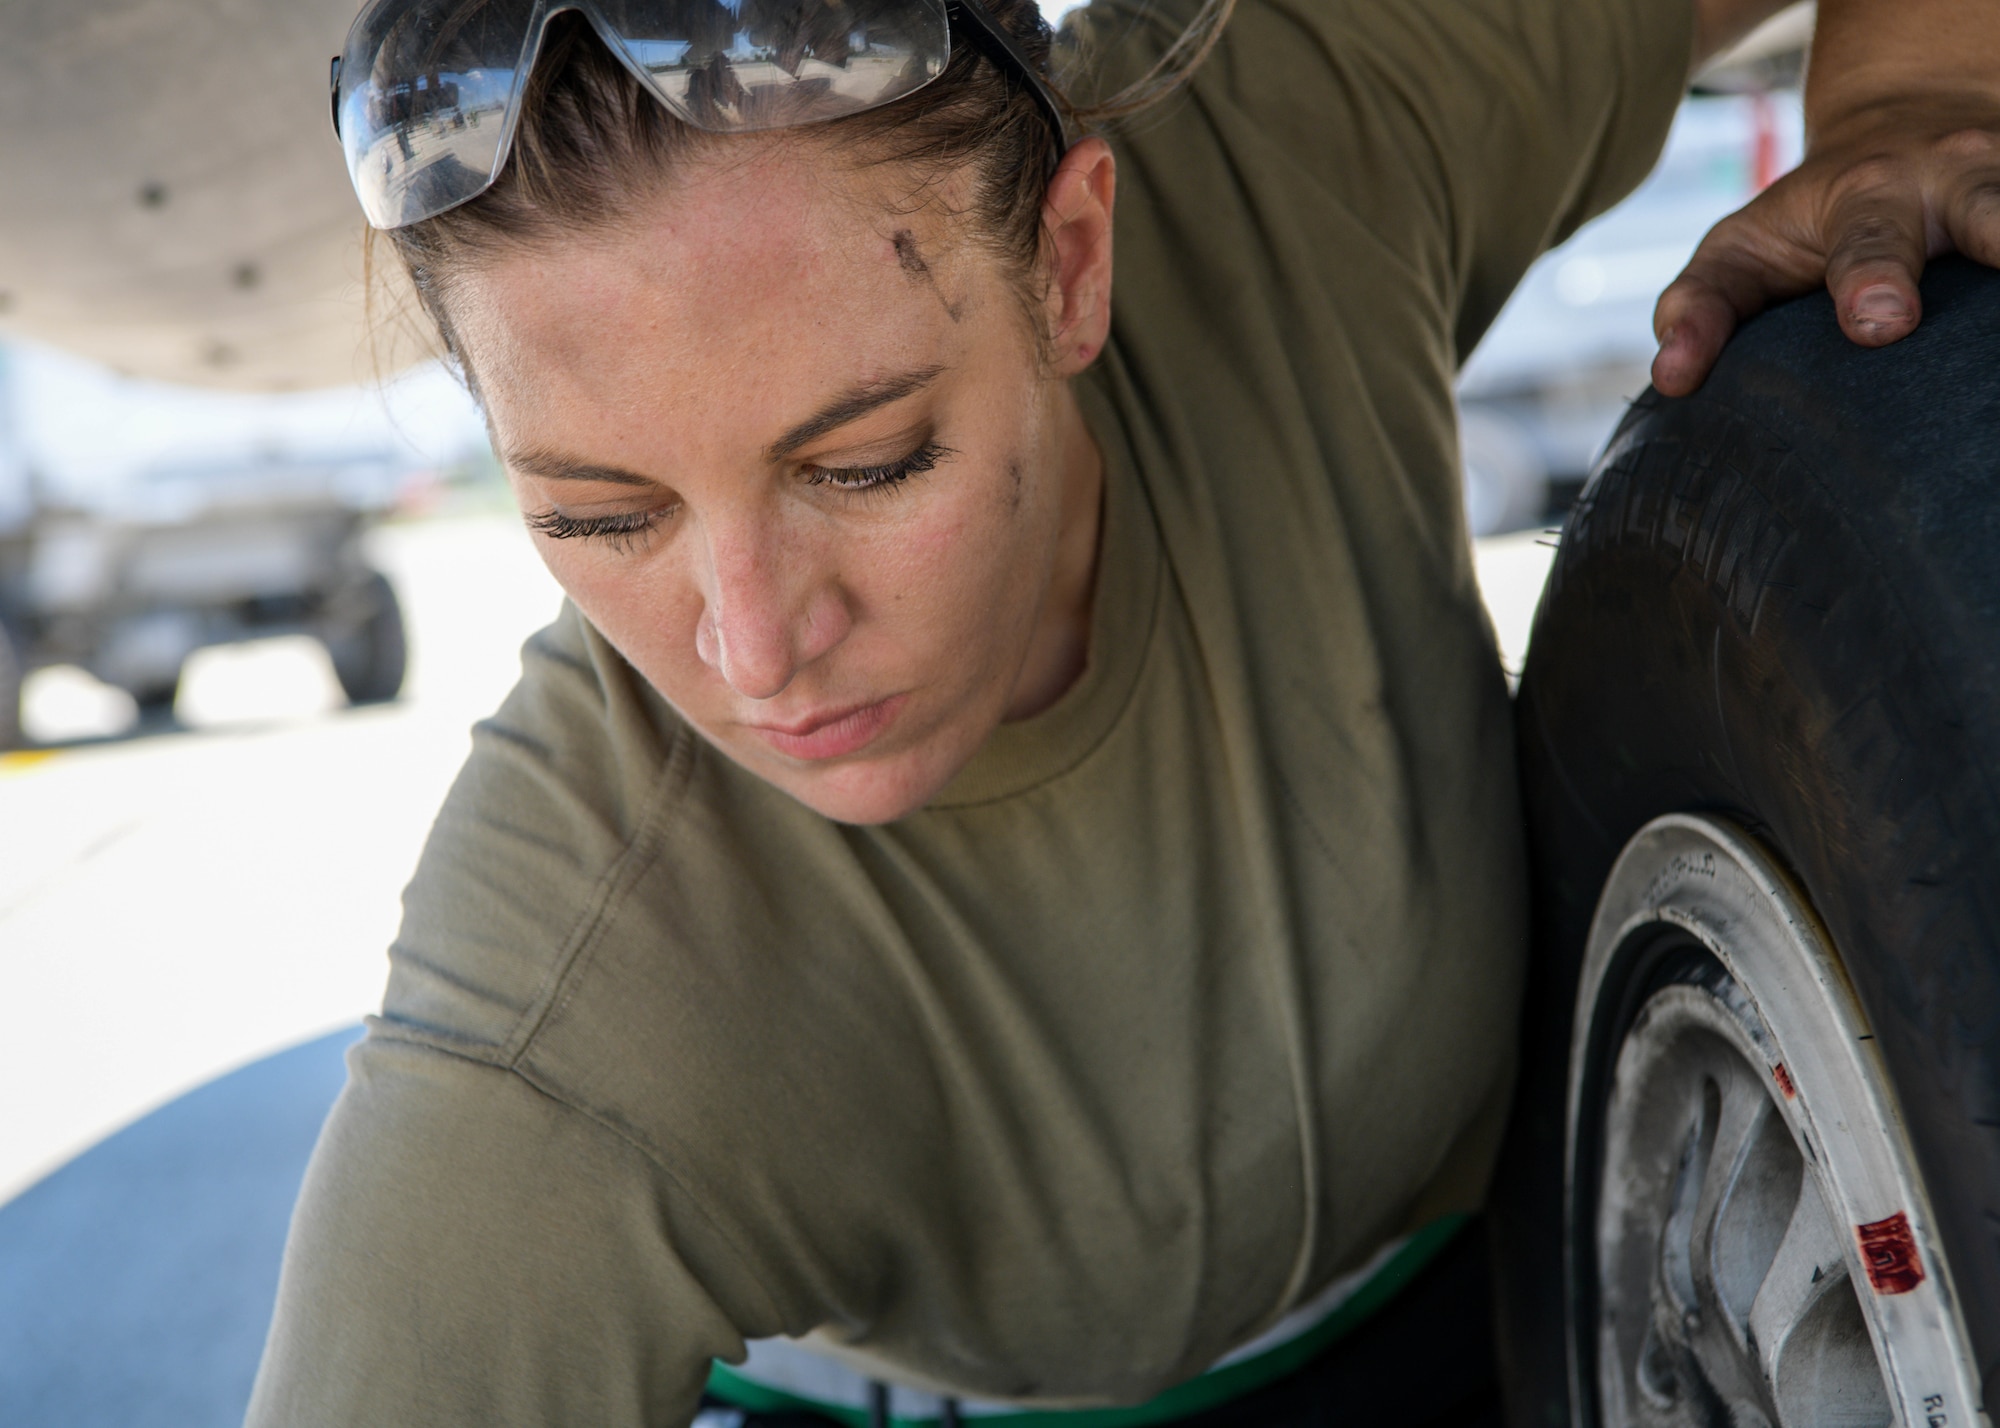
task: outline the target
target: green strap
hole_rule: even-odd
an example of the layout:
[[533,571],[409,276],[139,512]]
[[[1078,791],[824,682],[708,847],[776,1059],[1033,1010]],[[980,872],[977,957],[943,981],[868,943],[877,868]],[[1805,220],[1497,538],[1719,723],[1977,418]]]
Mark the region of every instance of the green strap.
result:
[[[1321,1322],[1304,1333],[1251,1358],[1203,1373],[1139,1405],[1075,1410],[1034,1410],[965,1414],[962,1421],[980,1428],[1142,1428],[1201,1412],[1250,1393],[1291,1374],[1364,1322],[1415,1278],[1459,1232],[1468,1219],[1460,1214],[1441,1217],[1415,1233],[1387,1263]],[[739,1375],[719,1360],[713,1364],[707,1390],[716,1399],[750,1412],[814,1411],[851,1428],[869,1428],[869,1415],[864,1409],[824,1403],[763,1385]],[[936,1428],[940,1419],[892,1416],[891,1428]]]

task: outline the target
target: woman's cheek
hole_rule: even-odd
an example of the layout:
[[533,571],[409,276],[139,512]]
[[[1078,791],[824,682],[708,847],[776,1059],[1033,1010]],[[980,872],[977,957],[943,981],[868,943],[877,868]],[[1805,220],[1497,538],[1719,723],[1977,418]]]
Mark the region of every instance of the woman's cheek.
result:
[[667,698],[675,700],[675,688],[686,689],[702,667],[696,647],[695,632],[701,609],[700,597],[691,580],[679,578],[670,559],[629,551],[585,549],[545,552],[546,564],[567,596],[602,635]]
[[972,658],[975,648],[967,643],[969,629],[977,631],[976,639],[989,639],[1010,622],[1000,617],[1012,583],[999,578],[1014,561],[1015,534],[1004,514],[990,503],[954,492],[951,499],[934,502],[920,519],[903,525],[879,545],[871,563],[879,582],[877,599],[864,598],[863,605],[888,612],[901,628],[931,644],[943,644],[960,660]]

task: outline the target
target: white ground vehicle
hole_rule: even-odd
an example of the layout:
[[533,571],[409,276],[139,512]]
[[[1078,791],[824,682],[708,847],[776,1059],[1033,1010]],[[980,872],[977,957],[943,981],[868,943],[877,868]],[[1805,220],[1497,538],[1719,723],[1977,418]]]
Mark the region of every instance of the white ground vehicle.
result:
[[361,535],[381,506],[370,469],[338,464],[303,468],[261,463],[230,471],[196,469],[158,473],[116,505],[97,510],[35,508],[0,536],[0,749],[18,741],[20,683],[37,665],[73,663],[131,694],[145,720],[170,714],[186,660],[198,647],[303,632],[324,643],[343,691],[357,704],[395,698],[407,663],[403,622],[393,588],[362,554]]

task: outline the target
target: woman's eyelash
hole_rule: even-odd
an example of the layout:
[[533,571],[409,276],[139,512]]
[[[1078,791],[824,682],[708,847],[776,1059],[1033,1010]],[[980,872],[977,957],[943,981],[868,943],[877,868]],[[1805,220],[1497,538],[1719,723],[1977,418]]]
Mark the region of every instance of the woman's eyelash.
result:
[[572,517],[555,510],[529,515],[525,518],[530,529],[551,539],[601,539],[618,549],[626,549],[663,519],[672,514],[671,508],[657,508],[648,510],[585,518]]
[[[628,549],[660,522],[673,514],[674,507],[667,507],[595,517],[572,517],[554,509],[525,516],[528,528],[550,539],[600,539],[616,549]],[[900,460],[875,466],[846,468],[808,467],[807,484],[831,486],[854,492],[891,489],[912,476],[932,471],[951,451],[934,440],[929,440]]]
[[912,453],[896,461],[874,466],[843,468],[809,467],[808,484],[833,486],[848,491],[887,490],[914,476],[933,470],[951,451],[934,440],[927,440]]

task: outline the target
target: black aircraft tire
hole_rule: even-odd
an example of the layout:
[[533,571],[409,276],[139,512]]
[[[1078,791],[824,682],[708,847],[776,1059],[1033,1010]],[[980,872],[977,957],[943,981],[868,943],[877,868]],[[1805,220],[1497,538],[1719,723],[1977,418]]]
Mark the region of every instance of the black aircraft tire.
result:
[[1563,1315],[1565,1099],[1578,979],[1591,917],[1614,861],[1639,829],[1664,813],[1706,812],[1745,830],[1785,866],[1823,922],[1876,1036],[1930,1203],[1988,1404],[2000,1393],[2000,274],[1954,259],[1932,265],[1922,328],[1902,344],[1869,352],[1843,339],[1824,294],[1782,307],[1745,326],[1699,393],[1674,402],[1649,392],[1629,413],[1575,509],[1537,615],[1518,703],[1519,744],[1534,877],[1535,929],[1517,1107],[1493,1195],[1503,1365],[1514,1428],[1597,1422],[1589,1405],[1571,1419]]

